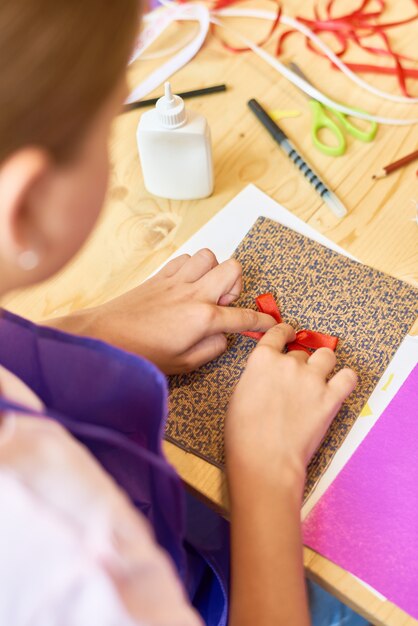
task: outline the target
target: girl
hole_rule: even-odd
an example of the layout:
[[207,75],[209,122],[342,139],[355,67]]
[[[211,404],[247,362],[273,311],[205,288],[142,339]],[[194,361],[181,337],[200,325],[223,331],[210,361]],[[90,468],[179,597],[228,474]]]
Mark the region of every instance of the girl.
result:
[[[212,359],[226,349],[225,333],[252,330],[268,331],[254,351],[230,405],[226,427],[227,469],[231,502],[232,572],[229,619],[233,626],[282,624],[304,626],[310,622],[303,572],[299,515],[306,465],[344,399],[355,388],[355,373],[344,369],[326,382],[335,364],[334,353],[322,348],[309,358],[303,353],[282,354],[286,344],[294,338],[293,328],[253,311],[228,307],[241,293],[241,269],[234,259],[219,265],[211,251],[203,250],[192,257],[182,256],[169,263],[158,275],[131,292],[99,308],[83,311],[40,328],[3,310],[0,322],[0,585],[0,623],[10,626],[172,625],[225,624],[228,616],[228,551],[224,523],[205,511],[205,528],[196,523],[202,512],[195,502],[185,511],[181,483],[162,455],[161,442],[166,410],[165,374],[186,371]],[[108,170],[107,143],[111,122],[126,95],[124,71],[139,21],[137,1],[81,0],[1,0],[0,13],[0,295],[50,277],[78,251],[98,217],[106,189]],[[332,623],[327,615],[316,622],[324,626]]]

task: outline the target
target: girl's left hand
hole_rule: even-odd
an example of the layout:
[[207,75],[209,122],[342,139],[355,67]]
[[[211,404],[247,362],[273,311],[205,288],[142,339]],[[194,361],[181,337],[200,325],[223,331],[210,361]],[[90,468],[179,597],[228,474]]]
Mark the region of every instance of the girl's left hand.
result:
[[225,334],[246,331],[266,331],[276,323],[272,317],[253,310],[227,306],[239,298],[242,288],[242,268],[238,261],[231,259],[219,264],[214,254],[209,249],[203,249],[192,256],[182,255],[172,260],[153,277],[127,293],[98,307],[85,310],[65,318],[50,321],[49,325],[77,334],[85,335],[104,340],[118,347],[141,355],[153,362],[167,375],[190,371],[215,358],[225,351],[227,344]]

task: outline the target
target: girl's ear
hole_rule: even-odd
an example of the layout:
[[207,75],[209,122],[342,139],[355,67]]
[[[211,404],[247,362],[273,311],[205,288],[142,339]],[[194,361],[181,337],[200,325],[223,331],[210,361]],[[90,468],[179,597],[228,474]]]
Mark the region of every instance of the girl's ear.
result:
[[43,212],[39,206],[42,202],[42,195],[40,190],[51,171],[51,161],[46,151],[36,147],[28,147],[19,150],[7,158],[0,166],[0,257],[9,265],[19,266],[23,269],[33,269],[37,264],[36,260],[42,254],[43,230]]

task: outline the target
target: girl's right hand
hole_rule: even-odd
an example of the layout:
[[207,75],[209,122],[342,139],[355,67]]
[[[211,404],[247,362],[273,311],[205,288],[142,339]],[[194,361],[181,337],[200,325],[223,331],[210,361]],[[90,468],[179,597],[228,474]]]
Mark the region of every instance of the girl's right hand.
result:
[[298,351],[282,354],[286,344],[294,340],[295,333],[292,327],[286,324],[278,324],[266,332],[249,358],[247,366],[234,392],[229,406],[225,429],[225,438],[227,469],[232,497],[236,488],[260,485],[260,481],[278,484],[289,483],[303,490],[306,466],[321,442],[330,424],[344,401],[356,386],[356,374],[346,367],[328,379],[336,364],[336,356],[329,348],[321,348],[311,355]]

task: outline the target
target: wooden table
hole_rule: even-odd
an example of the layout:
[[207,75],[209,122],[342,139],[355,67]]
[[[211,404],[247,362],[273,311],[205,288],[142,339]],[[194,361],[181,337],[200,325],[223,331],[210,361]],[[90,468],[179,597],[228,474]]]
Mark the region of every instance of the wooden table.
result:
[[[66,269],[45,284],[8,297],[2,304],[15,311],[37,321],[103,302],[133,287],[143,280],[248,183],[253,182],[268,194],[365,263],[418,286],[418,224],[413,222],[416,212],[413,201],[418,195],[414,163],[384,180],[372,182],[371,175],[384,165],[416,149],[418,142],[418,127],[381,126],[374,142],[368,145],[349,138],[347,154],[339,158],[326,157],[313,148],[309,135],[310,117],[305,96],[252,53],[230,54],[212,35],[194,61],[171,78],[173,89],[179,91],[224,82],[230,87],[227,93],[189,101],[189,106],[206,115],[212,130],[214,149],[216,184],[213,197],[196,202],[167,201],[152,196],[145,192],[138,160],[135,136],[139,113],[133,112],[119,117],[115,124],[111,147],[113,165],[110,188],[105,211],[88,245]],[[246,101],[254,96],[269,108],[296,109],[303,113],[300,117],[280,122],[288,134],[344,201],[350,214],[339,222],[261,128],[246,107]],[[392,604],[380,600],[350,575],[311,550],[305,549],[306,574],[376,624],[390,626],[408,626],[418,623]],[[418,105],[396,105],[367,94],[329,67],[328,62],[306,50],[301,36],[295,35],[288,42],[282,61],[296,60],[318,87],[337,99],[382,115],[401,117],[418,117]],[[227,511],[225,481],[222,472],[198,458],[166,443],[166,453],[186,483],[222,511]],[[394,41],[403,52],[414,55],[417,27],[414,23],[392,31]],[[164,47],[193,34],[195,25],[176,24],[157,44]],[[387,13],[388,21],[413,14],[413,3],[406,0],[391,0]],[[266,30],[266,24],[234,19],[234,25],[257,40]],[[130,72],[132,86],[156,66],[157,60],[135,63]],[[294,0],[284,5],[288,15],[309,14],[305,0]],[[398,91],[394,78],[369,78],[385,90]],[[357,2],[345,0],[344,9],[357,6]]]

